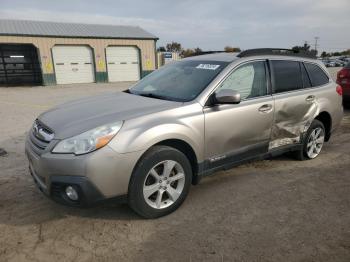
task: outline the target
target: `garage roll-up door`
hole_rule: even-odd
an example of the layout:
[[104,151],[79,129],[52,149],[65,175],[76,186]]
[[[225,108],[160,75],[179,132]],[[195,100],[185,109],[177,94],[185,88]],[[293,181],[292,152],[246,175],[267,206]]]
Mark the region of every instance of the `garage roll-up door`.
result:
[[140,79],[139,50],[135,47],[123,47],[111,46],[106,49],[106,56],[107,62],[108,76],[109,82],[133,81],[137,81]]
[[90,83],[94,82],[94,69],[92,51],[90,47],[86,46],[55,46],[52,50],[55,69],[56,77],[57,84],[85,83]]

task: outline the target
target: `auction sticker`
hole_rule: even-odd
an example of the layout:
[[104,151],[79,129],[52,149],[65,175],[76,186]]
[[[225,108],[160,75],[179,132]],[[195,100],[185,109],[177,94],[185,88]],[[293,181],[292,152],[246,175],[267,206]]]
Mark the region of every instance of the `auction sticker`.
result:
[[215,70],[220,67],[220,65],[210,64],[200,64],[195,68],[199,69],[214,70]]

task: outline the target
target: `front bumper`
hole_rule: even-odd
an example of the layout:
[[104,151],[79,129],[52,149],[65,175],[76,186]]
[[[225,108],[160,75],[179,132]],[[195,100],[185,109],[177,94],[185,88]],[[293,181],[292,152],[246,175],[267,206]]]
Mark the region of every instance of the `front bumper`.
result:
[[[89,206],[97,202],[104,200],[105,198],[87,178],[82,176],[50,176],[50,185],[48,188],[46,185],[41,179],[39,175],[37,175],[35,171],[31,165],[29,165],[29,170],[32,177],[39,190],[49,197],[58,202],[63,204],[67,204],[73,206]],[[66,186],[74,186],[78,193],[79,199],[76,201],[69,199],[65,193]]]
[[[76,156],[72,154],[54,154],[50,152],[57,142],[53,141],[48,145],[46,149],[38,153],[28,135],[26,142],[25,150],[29,163],[30,172],[38,188],[47,196],[59,202],[70,205],[89,205],[102,200],[113,198],[122,198],[127,194],[129,181],[134,167],[141,156],[143,152],[137,152],[122,154],[116,152],[111,148],[108,145],[94,152],[88,154]],[[65,193],[65,188],[70,185],[74,187],[79,195],[79,201],[72,201],[68,199]]]

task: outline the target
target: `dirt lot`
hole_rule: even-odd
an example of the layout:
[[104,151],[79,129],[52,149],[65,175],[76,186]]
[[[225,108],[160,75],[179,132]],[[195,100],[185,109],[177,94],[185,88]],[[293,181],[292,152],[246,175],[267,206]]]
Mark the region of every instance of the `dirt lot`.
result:
[[319,157],[311,161],[300,162],[283,156],[273,159],[247,164],[202,180],[199,186],[192,187],[188,198],[179,210],[169,216],[154,220],[143,220],[132,212],[127,206],[110,203],[88,209],[79,209],[62,206],[46,198],[36,189],[27,169],[27,161],[24,155],[24,143],[25,134],[38,114],[56,104],[79,97],[120,90],[130,84],[119,85],[86,85],[80,86],[21,88],[0,88],[0,146],[8,151],[8,155],[0,158],[0,261],[270,261],[350,261],[350,110],[346,111],[341,128],[336,132]]

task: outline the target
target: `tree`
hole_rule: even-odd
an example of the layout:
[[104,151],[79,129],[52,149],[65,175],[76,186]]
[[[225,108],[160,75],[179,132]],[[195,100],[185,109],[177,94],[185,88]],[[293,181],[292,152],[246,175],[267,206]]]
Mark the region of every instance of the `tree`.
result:
[[201,48],[198,47],[194,49],[194,53],[198,54],[203,52]]
[[180,52],[182,51],[182,47],[180,43],[176,42],[171,42],[173,43],[168,43],[166,46],[166,51],[169,52]]
[[302,46],[296,46],[292,47],[292,50],[297,53],[301,51],[308,53],[310,53],[316,56],[317,54],[317,50],[311,49],[311,46],[305,41],[304,45]]
[[183,51],[182,49],[181,55],[184,59],[186,57],[193,56],[195,53],[196,52],[192,49],[184,49]]
[[230,52],[234,53],[237,52],[241,52],[241,49],[238,47],[236,47],[226,46],[224,49],[225,52]]
[[158,47],[157,51],[160,52],[166,52],[166,50],[164,46],[159,46],[161,47]]
[[350,49],[348,49],[346,50],[342,52],[341,51],[342,55],[350,55]]
[[306,51],[306,52],[310,51],[310,46],[306,41],[303,46],[296,46],[292,47],[292,50],[296,52],[302,51]]
[[329,56],[327,52],[323,51],[321,54],[321,57],[324,58],[328,56]]

